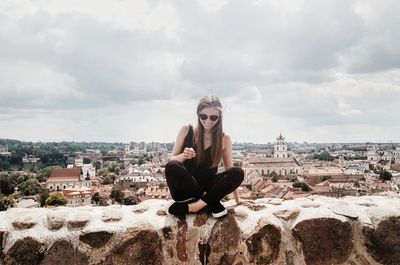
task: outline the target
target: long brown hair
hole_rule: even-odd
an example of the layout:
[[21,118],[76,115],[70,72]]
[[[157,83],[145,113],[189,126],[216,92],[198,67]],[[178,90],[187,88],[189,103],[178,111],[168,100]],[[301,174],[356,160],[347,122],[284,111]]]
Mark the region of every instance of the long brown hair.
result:
[[[219,118],[216,124],[212,127],[211,132],[212,139],[211,148],[211,153],[212,167],[216,167],[220,162],[222,157],[223,141],[222,109],[222,105],[218,97],[213,95],[209,95],[211,96],[206,96],[201,99],[197,107],[197,115],[204,109],[210,107],[216,107],[219,111]],[[195,159],[197,165],[204,163],[205,158],[204,133],[204,128],[198,116],[197,126],[194,132],[194,134],[196,145],[196,155]]]

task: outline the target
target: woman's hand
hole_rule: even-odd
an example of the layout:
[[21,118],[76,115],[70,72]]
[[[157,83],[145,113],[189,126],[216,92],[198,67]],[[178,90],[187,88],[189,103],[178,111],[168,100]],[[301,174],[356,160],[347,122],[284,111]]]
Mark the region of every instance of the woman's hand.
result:
[[183,155],[184,160],[186,160],[193,159],[194,158],[196,154],[193,148],[184,148]]

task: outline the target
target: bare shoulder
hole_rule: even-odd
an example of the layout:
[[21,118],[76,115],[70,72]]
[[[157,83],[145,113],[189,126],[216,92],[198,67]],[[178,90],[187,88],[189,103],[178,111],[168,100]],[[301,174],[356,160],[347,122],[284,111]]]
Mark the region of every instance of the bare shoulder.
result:
[[225,133],[224,132],[223,140],[224,146],[229,145],[231,145],[231,139],[229,135]]
[[188,133],[189,129],[189,125],[186,125],[182,126],[180,130],[180,135],[181,133],[186,135]]

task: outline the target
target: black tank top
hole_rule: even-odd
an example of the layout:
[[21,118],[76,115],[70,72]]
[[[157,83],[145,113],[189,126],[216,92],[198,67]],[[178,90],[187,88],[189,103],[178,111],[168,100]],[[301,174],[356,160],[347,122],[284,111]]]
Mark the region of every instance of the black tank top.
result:
[[[211,151],[211,147],[209,147],[203,151],[205,151],[205,161],[199,165],[196,165],[195,159],[186,160],[184,163],[185,166],[189,171],[196,179],[204,177],[208,177],[213,176],[217,173],[218,169],[218,167],[212,167]],[[182,153],[184,149],[185,148],[192,148],[196,150],[196,146],[194,142],[194,133],[192,125],[189,125],[189,129],[188,133],[185,138],[183,147],[181,151]]]

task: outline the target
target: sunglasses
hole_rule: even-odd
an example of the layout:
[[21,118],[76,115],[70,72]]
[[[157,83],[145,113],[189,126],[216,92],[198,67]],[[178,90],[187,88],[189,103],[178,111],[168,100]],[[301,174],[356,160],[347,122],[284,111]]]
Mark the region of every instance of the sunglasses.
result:
[[211,121],[217,121],[219,119],[219,115],[212,115],[208,116],[207,114],[200,114],[198,115],[200,119],[204,121],[205,120],[207,120],[207,118],[210,118]]

